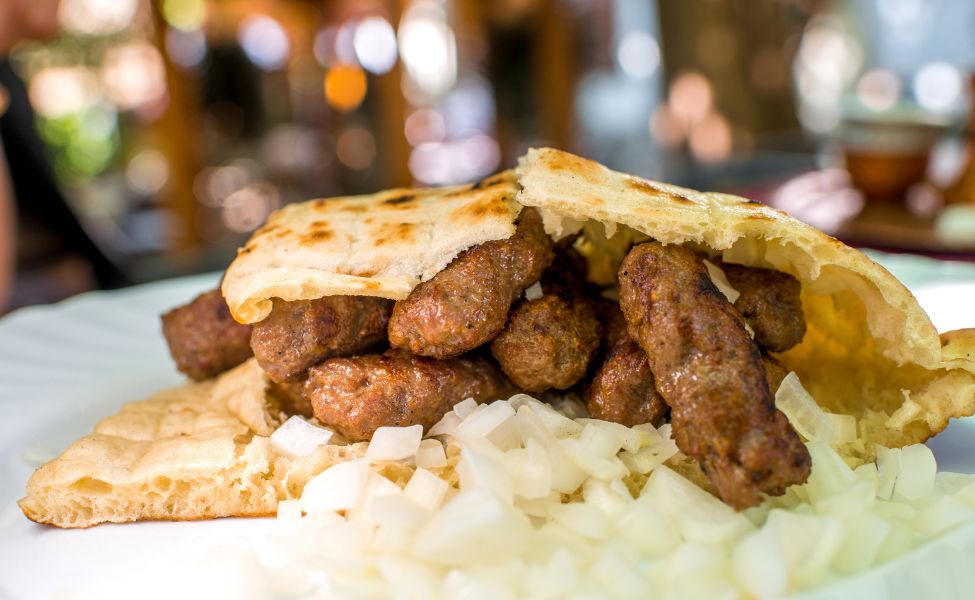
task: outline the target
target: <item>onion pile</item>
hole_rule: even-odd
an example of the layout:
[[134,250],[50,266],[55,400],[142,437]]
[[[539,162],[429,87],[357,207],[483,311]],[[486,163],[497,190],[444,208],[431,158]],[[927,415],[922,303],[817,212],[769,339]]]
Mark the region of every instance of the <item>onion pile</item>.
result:
[[[262,579],[262,589],[287,597],[491,598],[776,598],[857,573],[894,558],[936,536],[975,519],[975,476],[937,472],[933,455],[924,445],[879,450],[877,462],[852,467],[834,450],[856,433],[844,417],[824,413],[791,374],[777,394],[777,402],[807,441],[813,464],[809,481],[746,511],[736,512],[681,474],[693,472],[671,438],[669,425],[628,427],[598,420],[566,417],[583,409],[563,400],[558,410],[525,394],[479,406],[470,399],[457,405],[421,440],[419,426],[380,429],[364,457],[333,466],[308,482],[299,501],[281,501],[274,533],[253,547],[260,561],[249,561],[248,576]],[[385,478],[391,460],[413,472],[404,483]],[[282,449],[302,446],[279,441]]]

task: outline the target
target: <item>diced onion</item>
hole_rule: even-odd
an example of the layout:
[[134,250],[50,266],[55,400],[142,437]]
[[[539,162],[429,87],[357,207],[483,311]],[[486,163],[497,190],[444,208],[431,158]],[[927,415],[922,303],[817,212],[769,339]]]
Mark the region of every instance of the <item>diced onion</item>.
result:
[[442,444],[439,440],[433,439],[424,439],[420,443],[415,455],[415,463],[417,467],[429,469],[432,468],[439,468],[447,466],[447,458]]
[[817,440],[827,443],[832,443],[835,427],[833,421],[818,405],[809,393],[804,389],[795,373],[791,371],[783,380],[775,394],[775,403],[777,408],[784,413],[794,428],[804,439],[812,441]]
[[366,484],[369,473],[368,462],[363,459],[356,459],[331,466],[310,480],[304,487],[300,500],[302,510],[307,513],[322,510],[343,510],[355,507],[359,502]]
[[924,445],[877,450],[878,463],[858,464],[843,453],[852,447],[860,451],[853,417],[823,412],[791,374],[778,394],[786,413],[807,441],[813,467],[808,481],[739,513],[676,471],[688,459],[677,450],[670,425],[629,427],[584,417],[574,398],[551,405],[522,394],[486,405],[467,400],[448,412],[422,441],[420,427],[379,429],[361,458],[347,459],[311,478],[298,501],[279,501],[277,524],[265,555],[274,557],[274,570],[287,585],[268,593],[284,597],[459,597],[472,598],[561,597],[783,597],[809,590],[835,577],[852,575],[906,553],[925,540],[975,521],[975,476],[936,472],[934,457]]
[[729,282],[726,275],[722,269],[708,260],[703,260],[705,266],[713,283],[718,289],[727,299],[732,304],[737,300],[740,294]]
[[540,282],[536,282],[536,283],[526,288],[524,294],[526,299],[530,301],[540,299],[544,294]]
[[328,444],[333,436],[333,431],[327,428],[317,426],[310,423],[300,416],[296,415],[291,417],[273,432],[270,437],[272,448],[279,453],[292,458],[302,458],[310,455],[321,446]]
[[420,445],[423,435],[423,426],[418,424],[407,427],[380,427],[375,431],[367,449],[366,456],[372,461],[393,460],[401,460],[415,455]]

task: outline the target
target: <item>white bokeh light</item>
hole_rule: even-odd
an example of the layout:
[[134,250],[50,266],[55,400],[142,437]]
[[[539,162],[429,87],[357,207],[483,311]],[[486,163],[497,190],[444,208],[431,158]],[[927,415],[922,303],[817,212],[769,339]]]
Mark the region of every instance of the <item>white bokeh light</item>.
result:
[[238,40],[249,59],[258,67],[265,70],[277,70],[283,67],[288,60],[290,45],[286,32],[278,22],[269,16],[250,16],[242,21],[237,33]]
[[360,22],[356,27],[353,39],[354,51],[360,65],[367,70],[376,74],[382,74],[391,70],[397,61],[397,42],[395,32],[387,20],[381,17],[369,17]]
[[660,62],[660,52],[658,43],[652,34],[646,31],[634,30],[624,34],[618,45],[616,54],[618,63],[625,74],[636,79],[643,79],[651,77],[658,69]]
[[938,113],[948,112],[957,107],[962,99],[963,91],[962,73],[955,67],[943,62],[931,62],[922,67],[915,75],[912,86],[914,95],[917,101],[924,109]]
[[447,23],[444,11],[434,3],[422,2],[414,5],[405,13],[400,25],[398,37],[400,52],[408,74],[422,92],[431,97],[440,96],[454,85],[457,75],[456,52],[456,42],[454,33]]

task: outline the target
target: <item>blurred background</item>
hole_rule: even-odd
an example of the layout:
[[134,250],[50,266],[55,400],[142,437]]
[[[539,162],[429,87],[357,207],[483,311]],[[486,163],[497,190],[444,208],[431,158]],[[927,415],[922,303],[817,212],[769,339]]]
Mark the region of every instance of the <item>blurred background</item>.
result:
[[[0,128],[16,210],[15,232],[16,275],[4,309],[63,298],[87,289],[113,287],[225,267],[252,230],[283,203],[331,195],[365,193],[392,186],[440,185],[473,180],[506,167],[531,145],[551,145],[587,155],[619,170],[699,188],[739,193],[775,205],[856,245],[975,261],[975,167],[968,152],[975,125],[969,117],[975,55],[975,3],[946,0],[316,0],[60,0],[0,0],[0,34],[13,41],[0,58]],[[50,15],[19,16],[46,3]]]

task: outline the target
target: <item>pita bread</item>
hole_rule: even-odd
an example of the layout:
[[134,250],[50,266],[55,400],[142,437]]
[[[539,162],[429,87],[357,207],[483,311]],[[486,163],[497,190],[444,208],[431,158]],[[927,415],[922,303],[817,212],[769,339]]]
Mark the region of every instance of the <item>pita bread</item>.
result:
[[585,227],[596,243],[590,260],[618,264],[630,240],[650,237],[667,244],[690,244],[732,263],[771,268],[791,274],[800,280],[808,330],[803,342],[779,358],[788,369],[796,371],[804,385],[825,409],[858,417],[860,439],[857,446],[846,450],[857,458],[872,459],[876,444],[894,447],[922,441],[946,427],[948,419],[975,413],[975,329],[946,333],[944,347],[934,326],[912,295],[895,277],[862,253],[812,227],[768,206],[727,194],[704,193],[615,172],[595,162],[553,149],[532,149],[521,160],[516,173],[522,188],[517,201],[542,210],[548,232],[558,238],[594,222],[602,223],[606,233]]
[[504,172],[471,185],[432,189],[394,189],[370,195],[324,199],[289,205],[271,215],[268,220],[239,252],[223,279],[222,290],[234,318],[241,323],[256,323],[271,312],[271,297],[289,301],[313,299],[329,295],[364,295],[403,300],[417,284],[434,276],[464,249],[488,241],[511,237],[521,207],[514,200],[517,190],[512,172]]
[[333,464],[363,455],[367,444],[322,446],[311,456],[294,461],[274,451],[267,436],[280,422],[280,415],[271,414],[274,406],[264,395],[266,380],[253,358],[215,379],[161,392],[150,399],[125,405],[120,412],[97,423],[93,433],[72,444],[61,456],[38,469],[28,482],[27,496],[18,503],[26,516],[34,521],[66,528],[87,527],[105,522],[129,522],[139,520],[195,520],[231,516],[266,516],[275,514],[278,501],[298,497],[308,479]]
[[[909,291],[881,267],[861,253],[777,210],[734,196],[698,192],[617,173],[591,161],[552,149],[531,150],[517,168],[518,188],[510,171],[471,186],[433,190],[395,190],[368,196],[311,202],[283,209],[258,231],[228,270],[222,288],[238,321],[260,321],[270,308],[270,298],[311,299],[331,294],[355,294],[402,298],[420,281],[432,277],[463,249],[488,240],[509,237],[522,206],[539,207],[549,232],[555,239],[583,229],[582,245],[597,275],[611,276],[631,243],[651,237],[666,243],[688,244],[730,262],[779,269],[801,280],[808,332],[802,343],[780,357],[825,409],[858,417],[859,439],[843,450],[853,463],[874,457],[876,445],[899,446],[921,441],[941,430],[949,419],[975,412],[975,329],[938,334]],[[291,460],[273,451],[268,436],[284,419],[266,390],[268,381],[253,359],[211,381],[193,384],[126,406],[33,475],[20,506],[30,519],[63,527],[87,527],[98,523],[156,519],[176,520],[273,514],[279,501],[298,497],[307,480],[330,465],[364,454],[367,445],[325,446],[306,459]],[[394,481],[407,481],[409,468],[393,463],[385,467]],[[392,231],[403,225],[412,234],[398,239]],[[694,477],[696,463],[681,471]],[[316,242],[314,231],[329,231]]]

